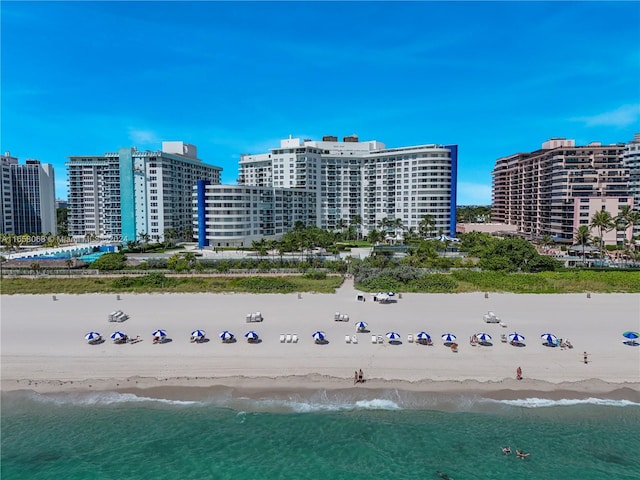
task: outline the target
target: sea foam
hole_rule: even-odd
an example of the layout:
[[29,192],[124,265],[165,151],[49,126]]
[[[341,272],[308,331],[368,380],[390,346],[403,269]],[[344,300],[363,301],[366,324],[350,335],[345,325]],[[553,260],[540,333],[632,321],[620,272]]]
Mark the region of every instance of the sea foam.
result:
[[562,406],[589,405],[611,406],[616,407],[640,406],[640,403],[638,403],[626,400],[618,400],[597,398],[575,399],[563,399],[555,400],[540,398],[525,398],[527,399],[503,400],[496,400],[496,402],[513,406],[528,408],[555,407]]

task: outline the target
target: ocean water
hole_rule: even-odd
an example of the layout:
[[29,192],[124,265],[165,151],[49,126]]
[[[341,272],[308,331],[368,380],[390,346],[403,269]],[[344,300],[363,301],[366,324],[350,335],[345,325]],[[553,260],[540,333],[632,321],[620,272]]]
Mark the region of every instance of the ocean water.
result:
[[[458,479],[640,479],[640,404],[626,401],[592,399],[552,401],[537,399],[498,401],[469,396],[435,396],[424,393],[381,391],[363,394],[317,392],[306,395],[271,395],[267,397],[244,398],[226,390],[196,401],[154,399],[128,393],[108,392],[40,395],[32,392],[2,393],[0,475],[3,480],[22,479],[235,479]],[[525,460],[500,452],[504,444],[531,453]]]

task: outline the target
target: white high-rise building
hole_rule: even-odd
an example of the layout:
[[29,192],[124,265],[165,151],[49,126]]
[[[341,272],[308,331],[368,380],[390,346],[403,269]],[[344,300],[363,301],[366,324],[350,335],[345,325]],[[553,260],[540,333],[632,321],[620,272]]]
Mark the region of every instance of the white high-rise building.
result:
[[366,234],[375,228],[379,229],[379,222],[384,219],[400,220],[403,229],[417,229],[423,217],[429,215],[433,220],[434,231],[450,235],[455,233],[457,164],[457,145],[439,145],[435,144],[390,148],[377,141],[361,141],[353,134],[338,141],[337,137],[323,137],[322,141],[294,138],[282,140],[279,147],[271,149],[270,153],[241,156],[238,183],[242,185],[302,189],[309,190],[315,196],[316,226],[325,229],[334,229],[341,223],[348,225],[360,221],[361,233]]
[[67,162],[69,186],[68,210],[68,226],[70,235],[82,237],[92,235],[112,241],[136,241],[147,235],[150,240],[163,240],[166,231],[173,230],[180,235],[191,236],[193,223],[193,201],[192,190],[198,180],[205,180],[219,185],[222,168],[204,163],[197,156],[197,147],[181,142],[163,142],[161,151],[138,151],[135,147],[121,149],[117,152],[96,156],[71,156]]
[[43,164],[38,160],[29,159],[23,164],[19,164],[17,159],[6,152],[0,159],[2,179],[0,183],[0,206],[2,218],[0,218],[0,234],[57,234],[57,222],[55,196],[55,184],[54,169],[51,164]]

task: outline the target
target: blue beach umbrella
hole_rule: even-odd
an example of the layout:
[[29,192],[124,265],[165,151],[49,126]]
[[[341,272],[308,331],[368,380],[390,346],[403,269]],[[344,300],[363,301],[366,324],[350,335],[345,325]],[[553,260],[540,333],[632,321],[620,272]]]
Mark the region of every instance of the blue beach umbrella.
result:
[[623,337],[630,339],[638,339],[640,336],[640,335],[638,332],[628,331],[622,334]]
[[393,341],[397,340],[400,340],[401,336],[396,332],[388,332],[386,335],[388,339]]
[[369,325],[365,322],[361,321],[357,322],[355,324],[358,329],[364,329]]
[[116,331],[110,335],[110,338],[115,340],[119,340],[125,337],[126,336],[123,332],[119,331]]
[[248,339],[256,339],[259,337],[257,333],[254,331],[250,331],[246,333],[245,334],[244,336]]
[[519,343],[526,338],[524,336],[517,333],[512,333],[511,335],[510,333],[508,337],[511,342]]
[[558,340],[556,336],[550,333],[545,333],[541,335],[541,337],[544,341],[546,343],[551,345],[555,345],[557,341]]
[[431,336],[427,333],[423,331],[416,335],[417,338],[421,340],[427,340],[431,339]]
[[165,330],[159,329],[157,330],[155,330],[152,334],[152,336],[157,337],[165,337],[167,336],[167,332]]
[[444,333],[446,334],[441,335],[442,340],[446,342],[454,342],[457,338],[454,334],[448,333]]
[[198,329],[191,332],[191,336],[196,338],[200,338],[205,337],[206,333],[204,330],[203,330]]
[[234,336],[232,333],[226,330],[220,333],[220,338],[223,340],[229,340],[233,338]]
[[325,333],[321,331],[317,331],[313,333],[312,336],[315,340],[324,340],[325,338]]
[[492,337],[490,334],[486,333],[479,333],[475,336],[477,336],[478,340],[484,342],[488,341],[492,339]]
[[91,331],[85,335],[85,339],[89,341],[96,340],[100,338],[101,336],[101,334],[97,332]]

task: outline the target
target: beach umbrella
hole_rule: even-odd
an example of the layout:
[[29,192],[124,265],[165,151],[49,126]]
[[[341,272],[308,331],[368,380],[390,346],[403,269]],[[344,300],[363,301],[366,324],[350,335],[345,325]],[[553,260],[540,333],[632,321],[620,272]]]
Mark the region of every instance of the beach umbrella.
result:
[[417,338],[421,340],[427,340],[431,339],[431,336],[427,333],[423,331],[416,335]]
[[120,331],[116,331],[110,335],[110,338],[115,340],[119,340],[127,336],[122,332]]
[[398,333],[394,332],[388,332],[386,335],[389,340],[400,340],[401,336]]
[[256,339],[259,337],[257,333],[254,331],[250,331],[246,333],[245,334],[244,336],[249,339]]
[[155,337],[165,337],[167,336],[167,332],[165,330],[159,329],[157,330],[156,330],[151,334]]
[[313,333],[312,336],[315,340],[324,340],[325,338],[325,333],[321,331],[317,331]]
[[440,336],[446,342],[452,342],[456,340],[457,338],[454,334],[448,333],[446,333]]
[[492,339],[492,337],[490,334],[484,333],[479,333],[476,335],[479,341],[484,342],[488,341]]
[[234,336],[232,333],[226,330],[220,333],[220,338],[223,340],[229,340],[233,338]]
[[85,335],[85,339],[89,341],[95,340],[100,338],[101,336],[101,334],[97,332],[91,331]]
[[557,341],[558,340],[556,336],[550,333],[545,333],[541,335],[541,337],[544,341],[546,343],[551,345],[555,345]]
[[363,321],[358,321],[360,322],[356,322],[356,324],[355,324],[358,329],[365,329],[368,325],[367,323]]
[[524,336],[517,333],[512,333],[511,335],[510,333],[508,337],[511,342],[519,343],[526,338]]
[[206,333],[205,331],[198,329],[191,332],[191,334],[192,337],[200,338],[205,337]]
[[623,337],[630,339],[638,339],[640,336],[640,335],[638,332],[628,331],[622,334]]

